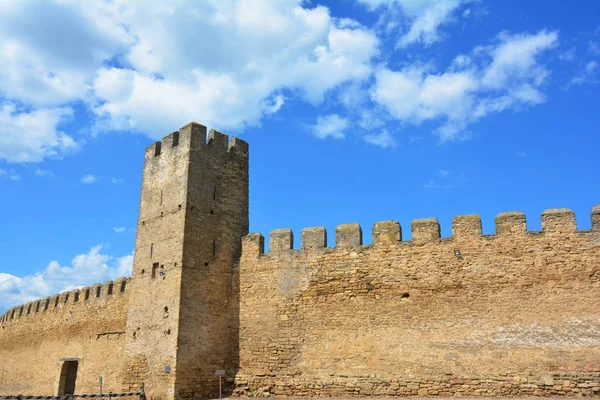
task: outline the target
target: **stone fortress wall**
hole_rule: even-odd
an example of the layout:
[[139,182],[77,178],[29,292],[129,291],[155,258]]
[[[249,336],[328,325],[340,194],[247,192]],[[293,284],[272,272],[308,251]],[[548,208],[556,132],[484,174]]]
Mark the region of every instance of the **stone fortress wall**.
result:
[[123,352],[127,311],[129,303],[129,288],[131,279],[121,278],[116,280],[59,294],[9,309],[0,319],[0,394],[48,395],[57,394],[62,364],[70,359],[79,359],[77,393],[96,393],[99,389],[98,376],[103,376],[105,391],[119,392],[122,388],[122,372],[125,360]]
[[441,238],[437,219],[414,220],[412,224],[412,241],[402,241],[401,225],[394,221],[375,223],[372,232],[372,245],[362,246],[362,230],[356,223],[337,226],[335,247],[327,247],[325,230],[321,227],[302,230],[302,248],[293,250],[293,234],[288,228],[270,232],[269,253],[264,253],[264,238],[258,233],[243,238],[243,253],[239,267],[240,283],[240,363],[236,381],[236,393],[250,395],[456,395],[542,395],[569,394],[600,395],[600,205],[593,209],[591,230],[577,231],[574,213],[566,209],[549,209],[542,214],[542,231],[527,231],[523,213],[501,213],[496,219],[496,234],[483,236],[479,215],[454,217],[450,238]]
[[303,229],[301,249],[293,249],[293,234],[288,228],[271,231],[268,254],[264,252],[264,238],[259,234],[248,234],[248,143],[192,122],[146,149],[132,277],[61,294],[10,309],[0,319],[0,394],[57,395],[66,363],[78,362],[75,393],[97,393],[99,375],[103,376],[105,392],[134,391],[144,381],[150,400],[201,398],[213,398],[219,394],[215,370],[225,370],[225,384],[233,383],[234,394],[257,395],[504,395],[600,395],[600,204],[592,209],[592,229],[578,232],[574,213],[566,209],[549,209],[542,214],[542,231],[528,232],[523,213],[501,213],[496,219],[496,234],[484,236],[478,215],[455,217],[450,238],[442,238],[436,218],[412,221],[412,240],[403,240],[401,226],[394,220],[374,224],[371,245],[362,244],[362,230],[356,223],[337,226],[335,247],[327,247],[324,227]]

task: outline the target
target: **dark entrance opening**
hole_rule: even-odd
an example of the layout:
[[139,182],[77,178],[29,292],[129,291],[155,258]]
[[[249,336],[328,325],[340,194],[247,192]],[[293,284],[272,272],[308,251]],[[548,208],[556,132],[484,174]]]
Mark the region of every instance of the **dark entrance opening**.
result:
[[71,395],[75,393],[76,380],[77,376],[78,365],[78,361],[74,360],[65,361],[62,367],[61,372],[59,387],[58,395]]

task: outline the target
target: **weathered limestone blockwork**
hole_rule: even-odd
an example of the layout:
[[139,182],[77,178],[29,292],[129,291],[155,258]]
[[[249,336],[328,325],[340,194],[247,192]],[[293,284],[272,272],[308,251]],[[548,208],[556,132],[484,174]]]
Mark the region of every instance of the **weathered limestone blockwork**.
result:
[[[123,353],[125,341],[125,327],[130,294],[129,289],[130,280],[121,279],[116,281],[59,294],[55,296],[35,301],[9,310],[1,319],[0,340],[0,394],[57,394],[62,363],[66,358],[79,360],[77,389],[81,393],[98,391],[98,376],[103,375],[105,390],[117,392],[122,390],[122,379],[121,372],[126,362]],[[108,293],[112,286],[112,294]]]
[[542,214],[542,232],[527,232],[525,215],[518,212],[500,213],[496,219],[496,235],[483,235],[479,215],[454,217],[451,238],[440,238],[440,225],[434,217],[411,222],[412,240],[403,242],[401,225],[396,221],[380,221],[372,227],[372,245],[363,246],[363,231],[357,223],[340,225],[335,231],[335,248],[328,247],[325,227],[305,228],[301,234],[301,250],[293,249],[293,231],[277,228],[269,235],[269,253],[264,252],[264,236],[248,233],[248,144],[193,122],[146,148],[132,278],[97,284],[14,307],[0,317],[0,394],[57,394],[63,362],[78,360],[75,393],[97,392],[99,375],[104,377],[104,391],[136,391],[143,382],[150,400],[205,398],[218,396],[217,368],[225,370],[225,388],[244,395],[381,396],[520,395],[600,395],[600,204],[592,209],[592,230],[577,231],[574,213],[567,209],[550,209]]
[[[496,220],[496,235],[482,235],[480,218],[476,215],[456,217],[453,222],[453,237],[439,239],[439,225],[435,219],[417,220],[412,223],[412,241],[401,242],[401,228],[395,221],[376,223],[373,228],[373,246],[358,246],[360,228],[355,224],[342,225],[337,230],[336,247],[315,250],[306,246],[299,250],[277,247],[264,254],[261,235],[246,236],[240,266],[240,369],[236,378],[236,393],[261,396],[267,394],[325,396],[370,395],[600,395],[600,230],[577,231],[572,211],[563,209],[544,211],[542,218],[543,232],[526,232],[525,216],[520,213],[501,213]],[[591,219],[597,218],[595,207]]]
[[230,380],[235,374],[237,351],[237,300],[234,264],[240,257],[242,236],[248,233],[248,146],[245,142],[214,130],[209,131],[203,125],[192,123],[147,149],[144,171],[133,274],[132,297],[136,300],[129,306],[126,353],[137,365],[132,372],[145,381],[150,395],[156,398],[190,397],[208,397],[218,394],[218,382],[214,375],[216,369],[225,369]]
[[[12,309],[3,317],[0,335],[0,393],[50,394],[56,392],[58,385],[53,379],[60,374],[60,360],[77,358],[80,362],[76,386],[76,393],[97,391],[98,375],[104,376],[107,391],[138,390],[141,383],[145,383],[148,395],[151,399],[206,397],[218,395],[218,381],[214,375],[216,369],[226,369],[226,380],[232,382],[237,369],[238,289],[237,265],[241,254],[242,237],[248,233],[248,144],[212,129],[209,134],[203,125],[191,123],[146,148],[132,281],[110,282],[59,295]],[[95,298],[114,297],[122,288],[129,290],[118,301],[97,302]],[[26,324],[22,322],[37,313],[47,314]],[[83,303],[87,306],[68,307],[71,302]]]

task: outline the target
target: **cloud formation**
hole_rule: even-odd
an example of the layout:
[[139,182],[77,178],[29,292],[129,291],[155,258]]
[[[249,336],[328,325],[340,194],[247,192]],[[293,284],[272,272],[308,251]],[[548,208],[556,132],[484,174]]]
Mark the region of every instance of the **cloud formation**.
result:
[[386,67],[380,68],[375,74],[376,82],[371,91],[371,97],[374,102],[384,107],[394,119],[414,124],[429,120],[441,122],[436,131],[442,141],[460,138],[468,125],[491,113],[499,112],[511,108],[538,104],[546,100],[541,88],[550,72],[544,65],[538,62],[538,57],[545,51],[555,46],[558,40],[558,33],[543,30],[534,34],[516,34],[500,33],[493,45],[475,48],[470,55],[459,55],[448,69],[442,72],[435,72],[430,65],[410,65],[399,70],[392,70]]
[[393,148],[397,146],[397,143],[395,139],[388,130],[384,129],[379,132],[367,134],[363,137],[364,141],[369,144],[384,148]]
[[81,183],[86,184],[92,184],[97,182],[98,181],[98,177],[94,175],[88,174],[81,178]]
[[[377,11],[382,12],[379,25],[383,25],[385,31],[389,32],[399,30],[400,32],[396,47],[403,48],[413,44],[420,44],[427,46],[442,40],[443,35],[440,31],[442,26],[457,20],[456,13],[466,19],[471,13],[471,9],[464,9],[462,13],[457,12],[461,6],[472,2],[472,0],[357,0],[363,4],[371,11]],[[397,20],[404,20],[405,25],[399,25]]]
[[341,139],[345,138],[345,131],[350,125],[348,120],[339,116],[338,114],[329,114],[331,115],[322,116],[318,117],[316,124],[310,127],[311,131],[317,138],[322,139],[328,138]]
[[18,163],[39,162],[48,157],[60,157],[71,151],[77,150],[78,145],[73,138],[58,128],[59,124],[71,116],[72,111],[69,107],[57,108],[41,108],[29,111],[21,108],[14,103],[6,102],[0,105],[0,158],[12,163]]
[[133,254],[115,258],[106,254],[101,254],[102,246],[93,246],[88,253],[76,255],[69,266],[62,266],[56,261],[51,261],[44,271],[23,277],[5,273],[0,273],[0,314],[11,307],[58,293],[93,284],[115,279],[119,277],[131,275],[131,270],[133,262]]
[[573,86],[578,86],[587,84],[594,85],[600,83],[600,71],[599,64],[596,60],[592,60],[586,63],[581,69],[569,82],[565,87],[566,90]]
[[73,135],[61,131],[60,127],[73,113],[72,102],[83,102],[95,116],[93,131],[131,130],[157,138],[193,119],[224,130],[240,131],[249,125],[259,124],[263,116],[275,113],[286,103],[280,91],[285,89],[313,104],[319,103],[327,91],[348,80],[368,78],[372,71],[372,59],[378,52],[379,40],[373,32],[352,20],[332,18],[326,7],[304,7],[302,0],[268,1],[223,1],[211,3],[187,1],[165,4],[120,0],[90,4],[86,2],[38,2],[25,0],[17,3],[0,2],[0,94],[10,100],[0,104],[0,158],[12,162],[39,162],[48,157],[58,157],[78,147]]
[[[352,19],[332,17],[328,8],[300,0],[225,0],[217,2],[180,1],[168,4],[138,0],[117,0],[105,2],[22,0],[18,2],[0,2],[0,150],[0,159],[12,163],[38,163],[47,158],[58,158],[77,150],[84,142],[64,127],[73,120],[76,108],[82,106],[91,118],[86,127],[93,133],[123,131],[141,133],[156,139],[194,119],[236,134],[285,108],[295,100],[316,106],[333,97],[351,112],[343,118],[352,122],[366,143],[390,148],[396,143],[390,129],[383,131],[385,120],[381,108],[393,119],[415,124],[427,120],[442,121],[436,132],[445,140],[464,137],[467,125],[493,112],[544,102],[542,86],[550,72],[538,58],[557,43],[557,32],[541,31],[536,34],[500,34],[492,45],[476,47],[469,55],[458,55],[453,65],[441,71],[417,61],[389,64],[388,55],[380,53],[385,41],[397,42],[396,51],[401,57],[404,51],[429,47],[445,39],[444,27],[471,16],[478,3],[471,0],[358,0],[359,7],[378,14],[380,22],[369,28]],[[326,134],[324,124],[338,122],[321,117],[313,131],[317,137],[342,138],[343,129]],[[358,96],[370,99],[370,103],[348,107]],[[341,114],[340,110],[330,110],[329,114]]]
[[16,171],[12,170],[6,171],[8,170],[0,169],[0,178],[7,178],[14,181],[18,181],[21,180],[21,176]]

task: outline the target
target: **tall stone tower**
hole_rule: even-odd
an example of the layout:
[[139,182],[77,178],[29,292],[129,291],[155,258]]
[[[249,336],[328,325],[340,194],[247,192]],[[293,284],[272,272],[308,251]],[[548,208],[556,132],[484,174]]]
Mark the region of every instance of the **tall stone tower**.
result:
[[218,380],[214,371],[222,369],[232,378],[237,364],[237,283],[236,265],[241,253],[241,238],[248,233],[248,145],[245,141],[211,130],[206,141],[206,127],[192,122],[146,149],[132,279],[130,307],[128,312],[126,352],[130,359],[124,386],[132,386],[143,381],[150,396],[155,399],[206,397],[218,395]]

